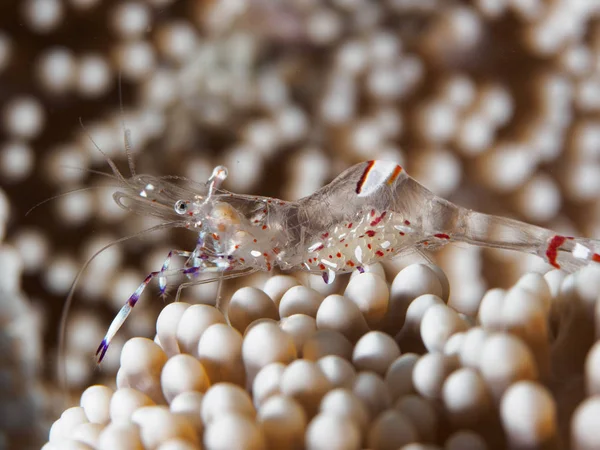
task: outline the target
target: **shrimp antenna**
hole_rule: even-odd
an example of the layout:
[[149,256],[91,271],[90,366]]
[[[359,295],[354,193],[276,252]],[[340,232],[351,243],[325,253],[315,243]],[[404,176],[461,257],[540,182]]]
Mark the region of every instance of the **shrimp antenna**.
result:
[[85,133],[96,149],[102,154],[109,165],[113,173],[117,179],[127,185],[128,185],[127,180],[123,176],[112,159],[98,146],[91,135],[85,127],[83,121],[81,117],[79,117],[79,121],[82,128]]
[[[102,187],[110,187],[108,186],[88,186],[74,189],[66,192],[60,193],[51,197],[45,199],[39,202],[29,209],[25,214],[25,216],[29,215],[30,213],[38,207],[50,201],[72,194],[78,192],[95,189]],[[109,174],[104,174],[107,175]]]
[[115,179],[114,175],[109,173],[97,170],[81,167],[79,167],[64,165],[59,166],[62,168],[84,172],[101,176],[106,177],[111,179]]
[[178,226],[177,222],[164,223],[125,237],[116,240],[106,245],[92,255],[84,264],[78,272],[70,288],[63,307],[60,320],[59,333],[58,362],[58,371],[59,383],[63,392],[65,407],[68,406],[67,391],[67,380],[65,356],[65,341],[67,321],[69,313],[73,303],[75,290],[81,277],[86,269],[96,257],[109,248],[115,245],[142,235],[148,233],[163,229],[170,228]]
[[[91,186],[78,188],[55,195],[45,199],[39,202],[33,206],[25,213],[25,217],[38,207],[52,200],[54,200],[73,193],[94,189],[107,187],[111,187],[111,185],[104,185],[102,186]],[[87,168],[69,166],[65,165],[62,165],[59,167],[74,170],[81,171],[106,177],[112,179],[117,178],[112,174]]]
[[135,163],[133,157],[132,151],[131,136],[131,131],[127,128],[125,124],[123,104],[122,85],[122,74],[119,69],[118,78],[118,91],[120,107],[121,119],[121,125],[124,135],[124,143],[128,164],[130,170],[130,174],[132,177],[136,175],[135,167]]

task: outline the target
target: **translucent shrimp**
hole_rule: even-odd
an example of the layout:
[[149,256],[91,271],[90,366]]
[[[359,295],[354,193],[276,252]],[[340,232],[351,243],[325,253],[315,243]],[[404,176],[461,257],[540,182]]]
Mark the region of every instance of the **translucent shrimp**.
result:
[[[191,251],[175,250],[169,252],[161,268],[149,274],[127,301],[112,323],[96,353],[98,362],[102,360],[112,339],[135,305],[146,286],[155,278],[163,294],[171,275],[182,274],[191,280],[179,286],[177,300],[183,287],[224,278],[232,278],[258,271],[270,271],[275,267],[285,270],[298,270],[321,274],[326,283],[332,283],[337,274],[363,270],[363,266],[386,260],[416,249],[433,249],[454,241],[489,247],[516,250],[537,255],[555,267],[571,271],[592,261],[599,262],[600,241],[558,235],[549,230],[510,219],[480,213],[457,206],[435,195],[413,179],[396,163],[384,161],[368,161],[351,167],[326,186],[309,196],[294,202],[265,197],[234,194],[219,188],[227,175],[225,167],[217,167],[206,184],[196,184],[180,178],[187,185],[182,186],[172,178],[135,175],[128,179],[121,178],[122,189],[113,195],[120,207],[137,213],[153,215],[165,221],[165,226],[183,227],[198,234],[197,243]],[[173,257],[185,258],[182,269],[169,269]],[[199,274],[214,273],[214,278],[198,279]]]

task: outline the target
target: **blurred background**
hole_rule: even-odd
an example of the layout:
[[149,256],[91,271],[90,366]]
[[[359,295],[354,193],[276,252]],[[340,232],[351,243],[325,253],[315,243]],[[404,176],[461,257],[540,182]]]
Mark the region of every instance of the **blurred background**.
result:
[[[0,5],[0,421],[0,448],[39,448],[64,399],[56,377],[58,329],[62,305],[76,273],[92,253],[111,241],[153,226],[153,219],[126,214],[112,202],[111,180],[91,171],[110,171],[101,150],[127,175],[122,122],[130,129],[137,173],[181,175],[204,183],[215,164],[229,167],[226,189],[293,200],[314,192],[350,165],[368,159],[393,159],[433,192],[463,206],[530,222],[568,234],[600,238],[600,3],[594,0],[121,0],[1,0]],[[78,286],[67,332],[66,368],[72,395],[94,382],[113,383],[120,347],[129,335],[153,336],[156,316],[162,304],[153,285],[112,347],[101,370],[95,368],[92,356],[113,315],[149,272],[160,266],[170,248],[188,248],[196,236],[154,233],[107,250],[90,266]],[[489,287],[507,287],[524,272],[548,270],[538,259],[508,252],[453,245],[432,256],[448,274],[452,289],[450,304],[476,302]],[[214,302],[216,287],[210,285],[184,292],[189,302]],[[39,202],[72,191],[26,212]]]

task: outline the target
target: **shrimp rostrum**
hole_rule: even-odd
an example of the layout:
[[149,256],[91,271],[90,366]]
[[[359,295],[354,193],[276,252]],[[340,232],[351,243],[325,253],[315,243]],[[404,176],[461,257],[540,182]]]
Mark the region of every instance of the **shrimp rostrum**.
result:
[[[275,267],[285,270],[320,273],[326,283],[331,283],[337,275],[355,270],[362,271],[364,266],[393,258],[408,251],[433,249],[455,241],[482,246],[516,250],[537,255],[553,266],[570,271],[594,261],[599,262],[600,241],[558,235],[549,230],[510,219],[481,213],[457,206],[435,195],[412,178],[396,163],[384,161],[367,161],[349,168],[330,183],[310,196],[291,202],[265,197],[233,194],[220,188],[228,173],[224,167],[217,167],[206,184],[188,184],[182,187],[172,178],[135,175],[126,179],[117,174],[123,188],[114,194],[115,201],[125,209],[142,214],[154,215],[165,221],[165,227],[184,227],[198,234],[197,243],[191,251],[175,250],[169,252],[161,268],[149,274],[127,301],[112,323],[97,351],[98,362],[102,360],[113,337],[135,305],[146,286],[156,278],[161,293],[165,292],[168,279],[177,273],[191,279],[178,287],[177,299],[183,287],[204,282],[235,277],[259,271],[270,271]],[[176,257],[185,259],[181,269],[170,269],[171,260]],[[214,274],[213,278],[205,279],[198,276],[207,273]]]

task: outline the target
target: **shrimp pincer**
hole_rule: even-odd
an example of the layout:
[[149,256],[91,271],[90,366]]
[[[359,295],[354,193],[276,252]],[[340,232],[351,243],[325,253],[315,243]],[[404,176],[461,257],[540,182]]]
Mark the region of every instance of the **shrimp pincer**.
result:
[[[220,188],[227,175],[227,170],[219,165],[206,184],[188,183],[184,187],[175,179],[137,174],[126,180],[116,173],[123,188],[113,195],[119,206],[136,213],[153,215],[165,221],[162,227],[183,227],[199,235],[193,250],[173,250],[169,252],[161,268],[149,274],[127,301],[113,321],[96,354],[99,363],[103,358],[111,341],[150,282],[156,278],[161,293],[165,292],[168,279],[175,274],[183,275],[190,280],[178,286],[177,300],[183,288],[191,285],[240,276],[258,271],[270,271],[277,267],[286,271],[304,271],[321,274],[326,283],[332,283],[337,275],[355,270],[362,271],[364,266],[393,258],[408,251],[438,248],[450,242],[463,242],[475,245],[515,250],[537,255],[556,268],[572,271],[592,261],[600,262],[600,241],[558,235],[552,231],[515,220],[476,212],[453,204],[435,195],[412,178],[396,163],[385,161],[367,161],[349,168],[326,186],[309,196],[293,202],[266,197],[233,194]],[[185,258],[182,269],[170,269],[172,258]],[[199,275],[207,273],[216,274],[211,279],[200,279]]]

